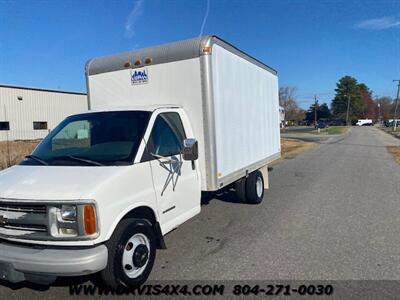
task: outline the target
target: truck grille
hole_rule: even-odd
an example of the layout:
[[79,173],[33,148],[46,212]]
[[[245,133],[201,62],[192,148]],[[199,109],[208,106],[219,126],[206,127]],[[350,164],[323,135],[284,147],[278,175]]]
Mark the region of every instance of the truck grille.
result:
[[11,211],[15,212],[34,213],[38,213],[45,214],[46,212],[46,206],[42,205],[21,205],[1,203],[0,201],[0,211]]
[[0,200],[0,236],[7,238],[41,239],[44,239],[48,237],[48,223],[47,219],[46,206],[42,204],[26,203],[19,203],[16,201],[13,202]]
[[42,225],[33,225],[15,224],[8,224],[10,225],[6,225],[0,226],[1,227],[8,229],[16,230],[33,231],[40,232],[38,231],[45,232],[47,231],[47,227]]

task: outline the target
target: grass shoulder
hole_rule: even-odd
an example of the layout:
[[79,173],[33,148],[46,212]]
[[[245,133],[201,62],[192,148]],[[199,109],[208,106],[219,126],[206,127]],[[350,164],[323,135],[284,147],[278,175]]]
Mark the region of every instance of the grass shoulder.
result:
[[388,152],[392,154],[394,158],[397,162],[398,163],[400,164],[400,146],[387,146],[387,148]]
[[309,150],[315,147],[317,144],[312,142],[308,142],[292,139],[282,138],[281,141],[281,157],[284,159],[289,159],[299,154]]

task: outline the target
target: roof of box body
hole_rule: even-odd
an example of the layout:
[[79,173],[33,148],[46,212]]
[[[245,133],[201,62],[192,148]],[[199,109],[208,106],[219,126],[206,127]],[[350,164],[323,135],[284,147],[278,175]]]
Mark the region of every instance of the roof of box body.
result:
[[[139,68],[145,66],[144,62],[146,58],[151,58],[151,65],[183,60],[198,57],[205,54],[201,51],[205,47],[211,47],[214,43],[230,51],[256,65],[267,70],[276,75],[277,71],[258,60],[247,54],[230,44],[215,36],[202,36],[204,37],[195,38],[157,46],[125,52],[119,54],[95,58],[88,61],[86,65],[86,75],[92,75],[125,69],[131,66]],[[135,66],[135,61],[141,60],[141,65]],[[129,62],[130,63],[128,67],[124,66]]]
[[153,112],[157,110],[164,109],[177,109],[181,108],[181,106],[172,104],[154,104],[152,105],[141,106],[133,105],[123,106],[108,108],[92,109],[74,114],[76,115],[80,114],[95,113],[108,112],[129,111],[142,111]]

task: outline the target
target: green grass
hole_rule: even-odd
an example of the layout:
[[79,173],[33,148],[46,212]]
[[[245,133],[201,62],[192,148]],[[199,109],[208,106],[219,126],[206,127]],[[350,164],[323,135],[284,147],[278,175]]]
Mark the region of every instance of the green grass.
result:
[[397,126],[396,131],[394,131],[394,128],[392,127],[384,127],[382,128],[384,131],[391,132],[397,132],[395,133],[400,132],[400,128],[398,127]]
[[323,128],[325,129],[320,129],[320,132],[317,131],[319,130],[314,130],[309,133],[314,134],[325,134],[330,135],[341,134],[347,131],[349,127],[345,126],[331,126],[333,127]]
[[291,134],[305,134],[326,135],[330,135],[341,134],[347,131],[349,127],[345,126],[333,126],[326,128],[322,129],[321,128],[319,133],[317,129],[314,129],[314,127],[309,126],[299,129],[293,130],[289,127],[286,128],[281,131],[282,133]]

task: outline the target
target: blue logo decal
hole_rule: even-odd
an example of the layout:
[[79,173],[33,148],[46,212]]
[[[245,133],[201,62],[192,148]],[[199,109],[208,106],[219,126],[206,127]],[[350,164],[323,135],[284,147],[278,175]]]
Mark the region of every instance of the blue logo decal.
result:
[[148,73],[147,69],[137,69],[133,71],[131,78],[132,84],[138,84],[147,83],[148,81]]

